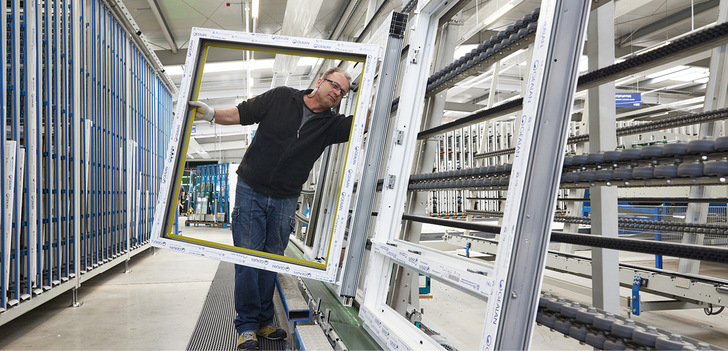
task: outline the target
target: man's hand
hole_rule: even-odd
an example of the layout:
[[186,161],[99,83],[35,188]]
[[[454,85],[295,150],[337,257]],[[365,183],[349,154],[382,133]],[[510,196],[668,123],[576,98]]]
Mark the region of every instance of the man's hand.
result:
[[201,119],[213,123],[215,114],[215,110],[211,107],[204,103],[199,101],[189,101],[188,104],[194,107],[194,119]]

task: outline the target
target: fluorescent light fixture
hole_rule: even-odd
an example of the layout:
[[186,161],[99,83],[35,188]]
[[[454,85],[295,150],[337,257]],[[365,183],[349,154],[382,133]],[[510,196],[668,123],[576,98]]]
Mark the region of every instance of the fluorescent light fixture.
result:
[[478,46],[478,44],[466,44],[460,46],[456,48],[454,53],[453,58],[459,58],[465,55],[470,52]]
[[258,17],[259,11],[259,0],[252,0],[252,6],[251,17],[255,19],[259,18]]
[[620,58],[622,61],[627,58],[629,58],[649,52],[668,45],[672,43],[672,41],[668,40],[657,45],[639,50],[626,55]]
[[709,79],[708,77],[703,77],[705,78],[702,78],[694,80],[695,83],[705,84],[708,83]]
[[[257,59],[253,60],[250,60],[250,63],[244,60],[229,61],[225,62],[207,63],[205,66],[205,73],[229,72],[244,71],[250,69],[254,70],[267,69],[273,69],[274,59]],[[315,57],[300,57],[297,63],[297,67],[312,67],[317,64],[319,59]],[[171,65],[169,66],[165,66],[165,72],[170,76],[181,76],[184,72],[184,65]]]
[[512,10],[515,6],[512,1],[509,1],[509,2],[500,7],[484,20],[482,25],[485,27],[491,24],[497,20],[502,17],[507,13]]
[[668,68],[668,69],[651,74],[647,75],[646,78],[648,78],[652,79],[664,76],[673,73],[681,71],[687,68],[687,67],[682,65],[678,65],[678,66]]
[[668,69],[645,76],[652,79],[652,83],[656,83],[667,80],[686,82],[690,82],[707,77],[709,72],[707,68],[690,67],[679,65],[681,66],[672,67]]
[[615,86],[619,86],[624,85],[631,82],[639,79],[641,77],[633,75],[631,76],[626,77],[616,80],[615,82]]

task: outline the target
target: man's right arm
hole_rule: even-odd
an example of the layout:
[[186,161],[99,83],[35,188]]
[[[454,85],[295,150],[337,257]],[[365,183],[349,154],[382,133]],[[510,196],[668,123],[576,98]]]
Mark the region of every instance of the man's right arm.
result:
[[238,108],[234,107],[222,109],[215,109],[200,101],[189,101],[188,103],[194,110],[194,118],[209,121],[209,122],[224,125],[233,125],[240,124],[240,120]]
[[236,125],[240,124],[240,118],[239,113],[237,107],[231,107],[229,108],[219,109],[215,109],[214,120],[215,123],[223,125]]

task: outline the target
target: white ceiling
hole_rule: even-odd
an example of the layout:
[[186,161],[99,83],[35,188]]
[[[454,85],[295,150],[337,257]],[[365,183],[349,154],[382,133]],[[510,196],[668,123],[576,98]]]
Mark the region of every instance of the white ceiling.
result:
[[[213,0],[122,0],[135,20],[174,82],[179,85],[191,27],[202,27],[244,31],[246,27],[246,0],[231,1]],[[393,10],[400,10],[407,0],[261,0],[256,32],[350,41],[356,40],[378,7],[383,6],[374,22],[381,22]],[[622,57],[715,22],[719,0],[615,0],[615,49],[618,57]],[[649,76],[637,76],[617,81],[617,91],[640,91],[645,93],[643,99],[650,112],[646,117],[656,114],[666,116],[694,111],[702,106],[702,102],[694,98],[704,95],[707,58],[703,57],[684,64],[683,75],[651,72]],[[459,30],[456,58],[541,5],[539,0],[465,0],[460,7],[459,20],[463,24]],[[228,107],[247,96],[247,71],[241,57],[229,57],[222,54],[213,61],[239,61],[220,66],[220,72],[205,76],[205,92],[200,98],[215,106]],[[210,133],[224,135],[216,137],[197,136],[196,141],[204,151],[192,157],[225,162],[238,162],[244,151],[245,128],[229,131],[222,128],[214,128]],[[448,93],[449,106],[459,106],[462,111],[447,111],[449,118],[457,118],[485,106],[491,89],[491,79],[486,77],[473,77],[460,83]],[[520,94],[521,81],[526,73],[522,66],[526,55],[516,55],[502,72],[495,93],[498,102]],[[273,69],[274,55],[256,54],[256,67],[251,73],[253,80],[253,95],[268,89],[275,74]],[[287,84],[304,88],[309,86],[319,73],[317,63],[302,59],[291,75]],[[160,23],[153,11],[153,6],[158,6],[160,14],[164,18],[174,45],[170,44]],[[633,110],[619,112],[628,118],[645,117]],[[238,145],[233,145],[236,136],[240,140]],[[311,18],[310,25],[305,24],[307,17]],[[586,57],[581,65],[586,69]],[[206,126],[200,126],[199,130],[207,130]],[[679,102],[673,106],[665,103]]]

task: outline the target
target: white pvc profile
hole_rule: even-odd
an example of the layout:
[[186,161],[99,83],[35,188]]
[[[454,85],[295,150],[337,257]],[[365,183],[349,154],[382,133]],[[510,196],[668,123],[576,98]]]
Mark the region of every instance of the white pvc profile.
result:
[[[159,197],[155,210],[152,231],[151,245],[158,247],[281,273],[286,273],[331,282],[335,280],[344,235],[352,199],[353,177],[360,159],[362,141],[378,58],[381,48],[375,45],[252,33],[199,28],[193,28],[179,94],[173,126],[165,157]],[[303,260],[172,234],[176,204],[193,118],[186,101],[197,99],[206,51],[210,47],[260,51],[359,62],[362,72],[359,87],[354,98],[356,107],[343,170],[339,182],[339,188],[326,260],[322,262]]]
[[402,225],[402,218],[411,168],[415,154],[414,149],[423,114],[426,83],[434,52],[434,42],[440,17],[456,3],[433,0],[419,2],[409,26],[415,30],[410,33],[410,45],[400,89],[401,93],[393,135],[403,134],[402,142],[391,142],[384,179],[391,181],[391,186],[383,186],[372,241],[372,251],[367,268],[366,280],[359,314],[368,332],[386,349],[414,350],[419,349],[442,349],[441,345],[386,304],[393,267],[395,263],[443,280],[467,291],[477,294],[482,290],[488,290],[492,283],[488,277],[489,269],[483,264],[479,268],[453,261],[452,256],[425,249],[417,245],[397,239]]
[[[532,117],[539,95],[526,94],[513,171],[511,177],[504,221],[495,267],[489,266],[481,271],[460,264],[446,254],[427,251],[417,245],[397,239],[402,225],[402,216],[407,193],[407,187],[415,151],[416,135],[422,119],[425,81],[433,54],[430,43],[434,42],[439,17],[447,10],[449,2],[431,1],[426,3],[420,2],[415,20],[406,70],[402,82],[400,101],[394,128],[395,134],[402,133],[405,137],[401,143],[392,143],[384,179],[391,185],[383,187],[372,243],[372,251],[360,314],[367,328],[383,347],[390,349],[441,349],[442,347],[430,338],[420,338],[422,332],[399,313],[390,308],[386,303],[394,263],[431,276],[488,300],[485,328],[481,339],[480,350],[496,349],[496,333],[513,333],[515,339],[527,338],[526,344],[530,345],[530,330],[534,321],[525,319],[521,320],[525,326],[502,323],[501,315],[505,313],[502,302],[504,298],[514,299],[519,296],[509,290],[504,291],[506,279],[515,279],[509,271],[511,260],[516,258],[514,245],[529,246],[513,240],[515,214],[518,215],[518,204],[524,197],[522,193],[525,186],[521,169],[528,168],[529,158],[524,158],[524,149],[530,147],[536,123]],[[555,0],[543,0],[537,35],[539,39],[535,45],[533,70],[530,74],[528,92],[533,93],[534,87],[541,88],[545,67],[543,57],[547,57],[548,42],[557,4]],[[553,207],[544,207],[535,210],[551,214]],[[442,271],[432,274],[431,264],[437,264]],[[577,21],[571,20],[561,25],[578,25]],[[533,310],[532,306],[521,303],[520,308]]]

